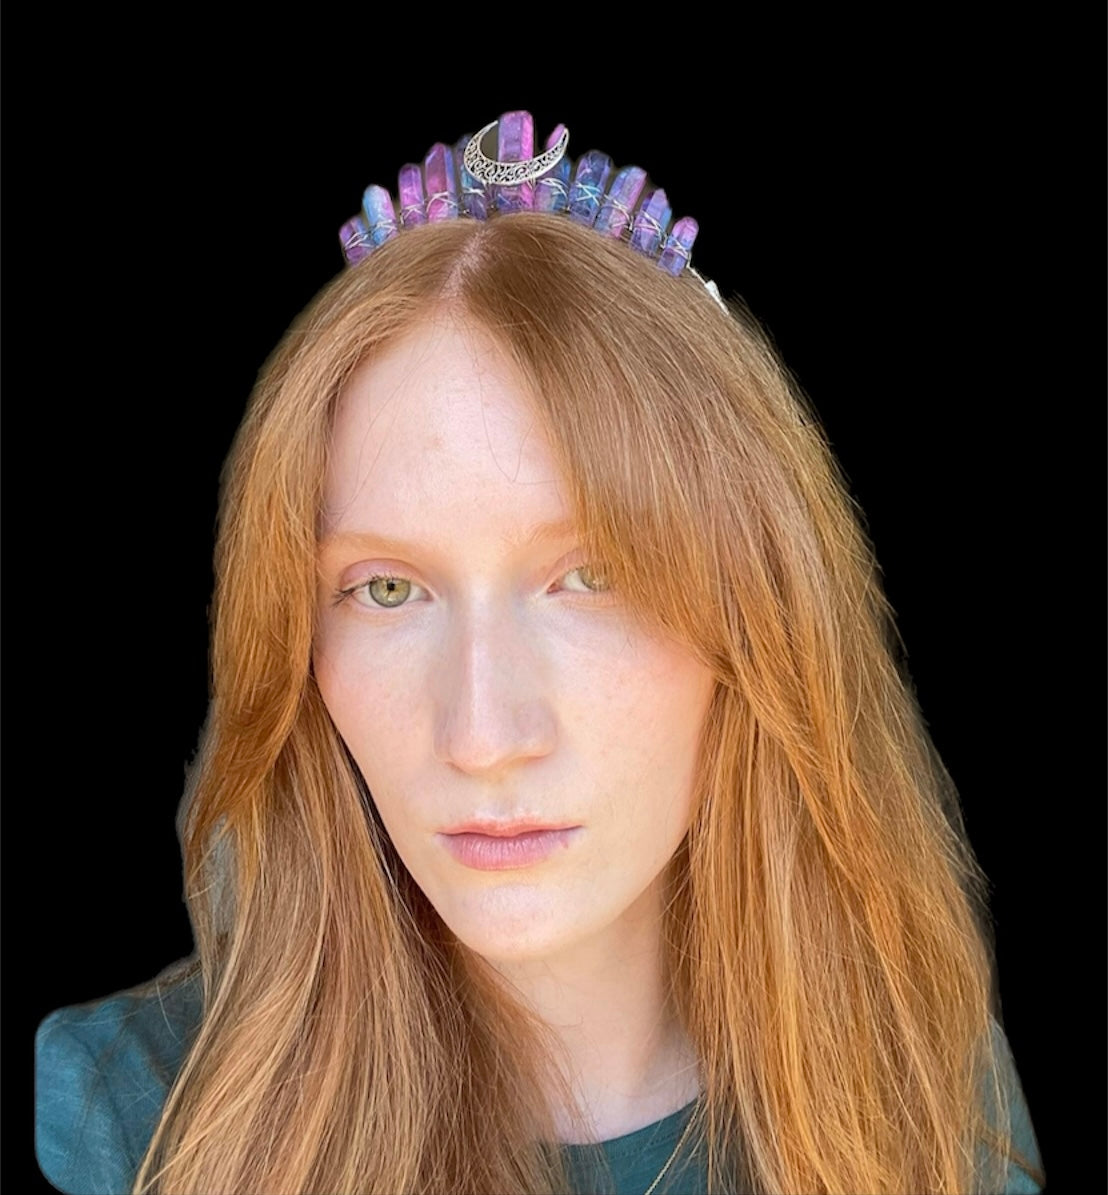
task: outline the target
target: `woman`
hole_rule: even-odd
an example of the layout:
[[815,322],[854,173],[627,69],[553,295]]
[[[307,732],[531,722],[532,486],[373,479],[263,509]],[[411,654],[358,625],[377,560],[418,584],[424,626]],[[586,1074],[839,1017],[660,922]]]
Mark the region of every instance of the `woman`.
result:
[[186,891],[198,954],[148,987],[51,1015],[39,1030],[39,1159],[47,1176],[64,1189],[166,1192],[1038,1191],[1045,1178],[996,1005],[983,876],[965,837],[955,793],[898,666],[891,613],[876,581],[876,562],[814,416],[749,311],[724,304],[692,269],[645,176],[573,173],[556,129],[542,171],[524,180],[496,173],[498,163],[535,158],[521,113],[508,115],[493,160],[471,148],[468,174],[437,146],[418,177],[401,172],[399,231],[378,191],[342,236],[351,267],[321,292],[266,365],[228,461],[221,496],[209,719],[183,810]]

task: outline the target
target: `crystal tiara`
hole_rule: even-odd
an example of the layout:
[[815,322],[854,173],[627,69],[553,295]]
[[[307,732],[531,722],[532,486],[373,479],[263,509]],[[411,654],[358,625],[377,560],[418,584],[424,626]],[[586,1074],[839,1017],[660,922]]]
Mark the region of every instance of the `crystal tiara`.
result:
[[[686,216],[671,225],[672,212],[664,189],[646,189],[647,172],[636,165],[615,171],[610,156],[591,149],[574,163],[566,153],[570,134],[561,123],[549,135],[542,153],[534,155],[534,123],[530,112],[513,110],[471,136],[463,136],[453,147],[440,142],[432,146],[421,164],[407,163],[399,171],[397,203],[386,188],[373,184],[365,189],[361,211],[342,226],[339,235],[346,264],[354,265],[404,228],[461,217],[485,220],[496,214],[531,210],[563,215],[600,233],[624,241],[674,277],[686,269],[703,284],[726,312],[716,284],[702,276],[690,264],[691,248],[700,227],[695,219]],[[497,129],[497,157],[486,156],[485,141]]]

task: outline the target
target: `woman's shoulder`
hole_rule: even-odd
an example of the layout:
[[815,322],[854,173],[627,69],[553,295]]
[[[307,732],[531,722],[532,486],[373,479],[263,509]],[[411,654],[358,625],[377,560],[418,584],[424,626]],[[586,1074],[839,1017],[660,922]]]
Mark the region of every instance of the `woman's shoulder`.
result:
[[202,986],[197,960],[187,958],[165,970],[150,982],[99,999],[57,1009],[41,1021],[35,1037],[35,1145],[38,1164],[49,1181],[62,1192],[128,1192],[168,1094],[196,1033],[202,1014]]
[[[991,1028],[1000,1070],[999,1076],[1008,1100],[1008,1118],[1013,1144],[1021,1153],[1041,1174],[1043,1170],[1042,1158],[1016,1062],[1005,1031],[996,1018],[991,1017]],[[1038,1179],[1012,1159],[1008,1167],[1005,1195],[1037,1195],[1042,1189]],[[987,1085],[985,1095],[988,1109],[995,1121],[995,1105]]]

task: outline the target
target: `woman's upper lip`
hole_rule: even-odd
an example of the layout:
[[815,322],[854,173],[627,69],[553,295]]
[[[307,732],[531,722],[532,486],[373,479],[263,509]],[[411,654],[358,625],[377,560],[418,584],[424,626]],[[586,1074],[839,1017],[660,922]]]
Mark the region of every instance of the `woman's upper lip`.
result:
[[480,834],[492,837],[504,837],[517,836],[526,832],[548,831],[575,828],[579,823],[543,823],[531,820],[524,820],[508,822],[500,822],[475,820],[446,829],[440,832],[449,835],[468,833]]

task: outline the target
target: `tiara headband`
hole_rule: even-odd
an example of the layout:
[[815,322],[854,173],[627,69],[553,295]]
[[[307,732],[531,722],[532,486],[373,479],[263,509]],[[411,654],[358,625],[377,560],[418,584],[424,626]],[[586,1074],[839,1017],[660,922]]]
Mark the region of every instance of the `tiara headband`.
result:
[[[690,264],[691,247],[699,229],[696,219],[685,217],[670,226],[672,211],[662,188],[646,189],[647,172],[635,165],[614,172],[611,158],[597,150],[587,152],[574,163],[566,154],[569,133],[560,123],[548,137],[544,152],[534,155],[534,124],[530,112],[513,110],[487,125],[474,136],[461,138],[453,147],[437,142],[427,153],[423,165],[407,163],[399,172],[397,205],[386,188],[373,184],[364,191],[362,210],[343,225],[338,233],[347,265],[354,265],[402,229],[459,217],[487,220],[494,214],[530,210],[562,214],[605,235],[623,240],[675,277],[687,268],[701,282],[724,311],[728,311],[714,282],[703,277]],[[485,138],[497,128],[497,158],[488,158],[483,149]]]

